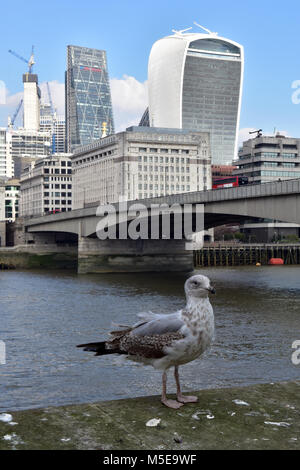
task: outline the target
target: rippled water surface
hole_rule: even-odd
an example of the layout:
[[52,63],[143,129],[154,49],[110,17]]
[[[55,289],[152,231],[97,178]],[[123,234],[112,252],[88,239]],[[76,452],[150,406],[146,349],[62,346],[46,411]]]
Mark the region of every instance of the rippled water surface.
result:
[[[0,272],[0,339],[6,342],[7,356],[7,365],[0,365],[0,411],[11,410],[158,394],[161,390],[161,376],[159,371],[109,356],[99,358],[76,348],[76,344],[104,339],[112,323],[131,324],[136,321],[136,313],[149,310],[168,313],[181,308],[185,301],[183,287],[186,275],[144,274],[79,275],[63,272]],[[181,367],[182,386],[185,391],[207,388],[296,379],[300,377],[300,367],[291,364],[292,342],[300,338],[300,267],[278,267],[209,268],[200,271],[210,277],[217,290],[217,295],[211,298],[215,312],[216,328],[216,339],[211,349],[200,359]],[[175,392],[173,377],[170,373],[168,391]]]

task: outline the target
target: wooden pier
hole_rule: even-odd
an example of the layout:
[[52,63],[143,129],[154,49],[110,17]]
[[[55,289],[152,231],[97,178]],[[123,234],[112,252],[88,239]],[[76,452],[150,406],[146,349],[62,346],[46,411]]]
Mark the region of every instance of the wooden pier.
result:
[[195,267],[202,266],[230,266],[253,265],[259,264],[264,265],[268,265],[271,258],[282,258],[286,265],[300,265],[300,245],[291,245],[269,244],[271,245],[258,244],[240,245],[242,244],[230,245],[215,245],[205,246],[200,250],[194,252],[194,263]]

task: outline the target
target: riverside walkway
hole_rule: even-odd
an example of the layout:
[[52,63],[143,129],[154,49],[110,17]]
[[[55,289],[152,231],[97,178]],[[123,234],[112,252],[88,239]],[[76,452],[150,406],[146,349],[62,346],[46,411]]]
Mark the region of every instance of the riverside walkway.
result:
[[37,409],[13,412],[0,413],[0,450],[22,449],[43,450],[77,449],[110,450],[193,450],[216,449],[300,449],[300,381],[256,385],[240,388],[211,389],[195,392],[199,398],[199,403],[186,405],[178,410],[171,410],[161,405],[159,396],[150,397]]

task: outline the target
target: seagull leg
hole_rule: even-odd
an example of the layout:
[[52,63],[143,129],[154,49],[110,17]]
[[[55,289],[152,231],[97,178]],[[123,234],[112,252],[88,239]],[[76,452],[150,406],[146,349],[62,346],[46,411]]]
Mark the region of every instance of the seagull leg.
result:
[[164,371],[162,378],[162,391],[161,402],[166,406],[170,408],[177,409],[184,405],[182,403],[177,402],[179,401],[167,399],[166,394],[167,375],[166,371],[165,373]]
[[177,401],[183,404],[188,403],[196,403],[198,400],[199,399],[195,396],[183,396],[181,392],[179,377],[178,366],[175,366],[174,370],[174,374],[176,382],[177,390]]

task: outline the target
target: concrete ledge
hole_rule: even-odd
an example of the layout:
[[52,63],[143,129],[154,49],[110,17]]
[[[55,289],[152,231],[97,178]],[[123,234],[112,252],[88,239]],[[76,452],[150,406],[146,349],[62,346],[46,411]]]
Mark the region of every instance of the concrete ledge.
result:
[[[171,410],[161,405],[159,397],[149,397],[105,402],[11,412],[11,422],[2,422],[0,413],[0,450],[19,449],[53,450],[58,449],[132,450],[183,450],[228,449],[300,449],[300,381],[271,384],[262,384],[240,388],[205,390],[198,392],[199,403],[186,405],[178,410]],[[148,427],[145,423],[154,418],[161,419],[160,424],[155,427]]]
[[69,269],[76,270],[77,266],[77,251],[71,248],[54,251],[50,249],[40,249],[36,247],[35,250],[28,250],[24,249],[24,251],[20,250],[0,249],[0,264],[12,269],[33,269],[37,268],[50,269]]

